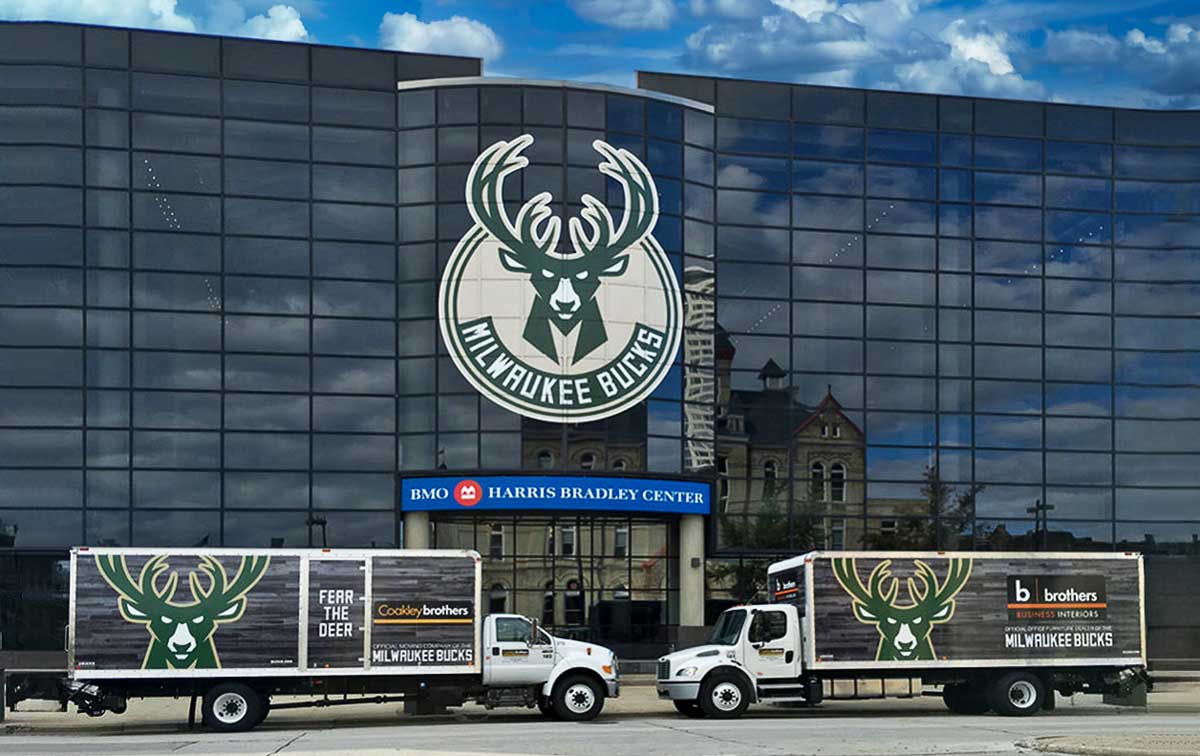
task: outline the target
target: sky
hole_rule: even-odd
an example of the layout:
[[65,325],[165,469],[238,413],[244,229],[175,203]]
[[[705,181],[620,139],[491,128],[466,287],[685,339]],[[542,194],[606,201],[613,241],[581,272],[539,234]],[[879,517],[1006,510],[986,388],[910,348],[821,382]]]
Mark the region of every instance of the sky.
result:
[[707,0],[265,0],[0,0],[0,18],[58,20],[483,57],[485,74],[586,81],[633,86],[636,69],[820,84],[1153,108],[1200,108],[1200,5],[1191,0]]

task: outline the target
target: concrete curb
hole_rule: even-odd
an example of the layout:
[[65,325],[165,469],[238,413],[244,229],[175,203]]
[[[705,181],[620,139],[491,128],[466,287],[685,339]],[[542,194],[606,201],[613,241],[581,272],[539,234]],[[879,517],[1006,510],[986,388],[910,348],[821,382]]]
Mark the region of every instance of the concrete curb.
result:
[[1200,752],[1200,734],[1183,733],[1173,734],[1152,734],[1096,736],[1048,736],[1020,742],[1018,746],[1052,754],[1071,754],[1079,756],[1194,756]]

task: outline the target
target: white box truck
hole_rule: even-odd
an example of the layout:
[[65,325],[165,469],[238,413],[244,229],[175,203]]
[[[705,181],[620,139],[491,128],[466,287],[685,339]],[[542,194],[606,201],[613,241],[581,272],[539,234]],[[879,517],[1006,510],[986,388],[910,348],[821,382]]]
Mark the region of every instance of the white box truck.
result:
[[[55,684],[27,680],[18,690],[49,692],[90,715],[124,711],[128,698],[189,696],[202,702],[202,721],[215,730],[238,731],[255,727],[274,708],[394,701],[441,707],[475,701],[487,706],[537,706],[546,716],[585,721],[600,714],[605,698],[619,695],[619,665],[612,651],[601,646],[553,637],[524,616],[481,612],[481,557],[474,551],[426,550],[340,550],[76,548],[70,554],[68,670]],[[299,695],[313,698],[272,704],[272,697]]]
[[770,603],[729,608],[718,618],[707,645],[675,652],[657,660],[657,693],[687,716],[739,717],[753,701],[798,706],[819,704],[828,688],[844,698],[881,696],[893,682],[908,681],[909,693],[919,695],[923,686],[940,686],[945,705],[955,713],[1029,715],[1054,706],[1053,692],[1127,694],[1146,677],[1142,558],[1130,553],[882,552],[821,551],[772,564],[767,571]]

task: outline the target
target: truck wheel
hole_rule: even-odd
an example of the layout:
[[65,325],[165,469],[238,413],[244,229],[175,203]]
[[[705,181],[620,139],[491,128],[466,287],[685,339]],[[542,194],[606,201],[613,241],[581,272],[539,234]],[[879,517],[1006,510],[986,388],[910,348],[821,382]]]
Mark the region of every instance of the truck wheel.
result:
[[571,675],[558,682],[554,690],[552,703],[554,711],[559,719],[570,721],[589,721],[595,719],[602,710],[604,702],[604,693],[593,679],[585,675]]
[[740,717],[748,708],[750,701],[750,694],[741,677],[727,673],[718,673],[707,678],[701,686],[699,702],[701,709],[706,716],[714,718],[729,719]]
[[1030,716],[1040,711],[1045,701],[1045,689],[1041,680],[1036,676],[1026,672],[1013,672],[1002,676],[995,680],[991,688],[990,703],[992,710],[1001,715],[1008,716]]
[[204,695],[202,719],[204,724],[214,730],[221,732],[237,732],[249,730],[261,722],[264,715],[262,698],[255,690],[241,683],[231,682],[216,685]]
[[946,706],[950,711],[957,714],[972,715],[984,714],[989,711],[990,707],[985,691],[974,685],[960,683],[945,686],[943,690],[943,699]]
[[552,701],[547,697],[539,695],[537,701],[537,707],[543,716],[550,719],[555,719],[557,718]]
[[687,717],[694,718],[702,718],[706,715],[698,702],[685,700],[675,700],[673,703],[678,712]]

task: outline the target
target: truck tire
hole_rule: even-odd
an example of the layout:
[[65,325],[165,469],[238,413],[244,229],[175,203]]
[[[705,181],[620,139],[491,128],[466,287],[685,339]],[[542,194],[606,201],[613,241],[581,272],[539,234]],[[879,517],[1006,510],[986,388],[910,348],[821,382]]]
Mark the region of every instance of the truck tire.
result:
[[552,697],[552,704],[554,712],[559,719],[570,721],[590,721],[598,716],[604,705],[604,692],[601,687],[592,677],[582,674],[567,675],[556,684]]
[[677,711],[687,717],[692,718],[702,718],[706,715],[697,701],[679,700],[674,700],[673,703]]
[[945,686],[942,694],[945,705],[952,713],[967,715],[979,715],[990,711],[990,706],[986,691],[977,686],[965,683],[958,683]]
[[699,703],[704,714],[709,717],[720,719],[731,719],[740,717],[748,708],[750,701],[750,693],[744,680],[736,674],[718,672],[709,676],[701,685]]
[[263,699],[259,693],[245,684],[234,682],[226,682],[213,686],[204,696],[202,707],[202,720],[205,725],[218,732],[239,732],[251,729],[263,720]]
[[553,703],[550,698],[539,695],[537,701],[537,708],[544,717],[551,719],[556,719],[557,717]]
[[999,676],[992,684],[990,692],[990,704],[993,711],[1004,716],[1030,716],[1040,711],[1044,704],[1046,695],[1044,685],[1038,677],[1027,672],[1013,672]]

